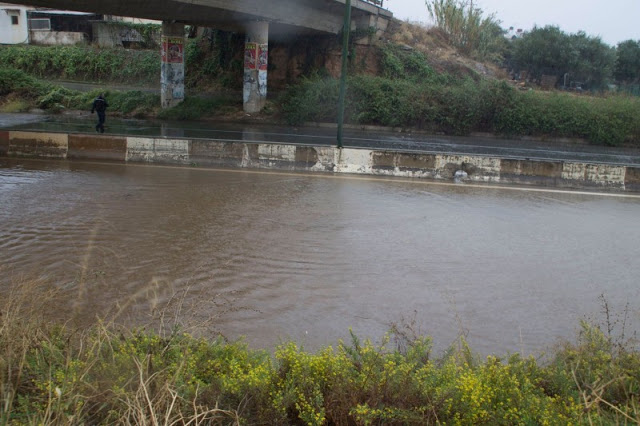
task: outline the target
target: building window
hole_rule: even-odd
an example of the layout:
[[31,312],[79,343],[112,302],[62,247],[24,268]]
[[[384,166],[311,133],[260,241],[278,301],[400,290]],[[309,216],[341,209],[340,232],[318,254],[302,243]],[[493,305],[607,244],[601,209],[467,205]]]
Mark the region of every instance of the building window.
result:
[[29,19],[29,26],[31,30],[48,31],[52,30],[51,29],[51,22],[49,18],[37,18],[33,19]]
[[19,17],[15,15],[11,15],[11,19],[12,25],[19,25]]

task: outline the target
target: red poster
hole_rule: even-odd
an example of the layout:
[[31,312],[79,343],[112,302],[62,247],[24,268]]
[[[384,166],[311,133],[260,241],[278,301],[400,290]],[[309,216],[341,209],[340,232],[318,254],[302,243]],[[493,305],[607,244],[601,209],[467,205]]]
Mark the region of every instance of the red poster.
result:
[[263,71],[267,71],[268,59],[268,44],[260,44],[258,47],[258,69]]
[[245,43],[244,66],[245,69],[255,70],[257,66],[256,62],[257,50],[257,43]]
[[183,38],[179,37],[170,37],[162,36],[162,62],[169,63],[183,63]]

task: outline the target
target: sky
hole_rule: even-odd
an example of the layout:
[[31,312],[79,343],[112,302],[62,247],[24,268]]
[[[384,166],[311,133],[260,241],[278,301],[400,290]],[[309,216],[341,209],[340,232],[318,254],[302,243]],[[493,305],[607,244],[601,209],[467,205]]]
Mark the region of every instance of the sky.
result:
[[[624,40],[640,40],[640,0],[531,0],[527,1],[517,0],[473,0],[475,6],[481,8],[487,16],[492,13],[502,22],[501,26],[506,29],[512,26],[517,29],[530,30],[536,25],[542,27],[549,25],[556,25],[563,31],[567,33],[574,33],[582,30],[590,36],[600,36],[603,42],[613,46]],[[393,12],[395,17],[401,19],[432,24],[424,0],[384,0],[384,7]]]

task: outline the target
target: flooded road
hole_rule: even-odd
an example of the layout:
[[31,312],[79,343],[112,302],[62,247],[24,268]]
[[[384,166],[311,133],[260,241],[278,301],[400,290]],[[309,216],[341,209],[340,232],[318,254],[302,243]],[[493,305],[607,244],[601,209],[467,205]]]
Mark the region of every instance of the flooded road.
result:
[[561,337],[571,338],[584,315],[603,319],[599,296],[604,294],[613,312],[621,314],[628,302],[628,331],[640,323],[640,225],[640,198],[443,184],[424,181],[230,170],[208,170],[135,165],[29,161],[0,158],[0,289],[6,289],[12,281],[41,278],[54,283],[68,296],[69,306],[53,306],[86,321],[116,311],[134,325],[147,321],[151,312],[179,299],[170,308],[187,322],[202,321],[231,339],[244,335],[252,347],[268,348],[293,338],[311,350],[346,337],[350,326],[358,336],[379,339],[393,322],[415,320],[415,328],[433,337],[437,349],[446,348],[460,332],[467,332],[473,349],[482,353],[538,352]]

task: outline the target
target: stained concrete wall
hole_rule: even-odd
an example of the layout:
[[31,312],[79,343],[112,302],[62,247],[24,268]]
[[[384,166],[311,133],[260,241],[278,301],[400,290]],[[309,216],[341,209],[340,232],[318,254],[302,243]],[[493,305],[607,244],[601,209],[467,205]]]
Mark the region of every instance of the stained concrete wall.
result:
[[300,146],[288,144],[269,144],[219,141],[200,139],[145,137],[132,137],[113,135],[86,135],[38,132],[0,131],[0,156],[154,163],[212,167],[255,168],[299,171],[377,175],[450,181],[454,180],[458,171],[464,171],[468,181],[477,182],[581,188],[590,187],[640,192],[640,167],[559,161],[511,159],[483,156],[398,152],[385,150],[350,148],[339,149],[331,146]]
[[31,43],[39,45],[73,45],[87,41],[85,37],[84,33],[76,32],[52,31],[35,31],[30,31]]
[[66,158],[68,150],[68,134],[28,132],[16,131],[9,133],[8,154],[17,156],[47,158]]
[[68,143],[67,158],[72,159],[85,160],[89,159],[94,160],[126,161],[127,138],[114,136],[104,137],[89,135],[74,135],[68,136]]
[[0,129],[0,156],[5,156],[8,154],[9,150],[9,132],[7,131],[1,131]]

